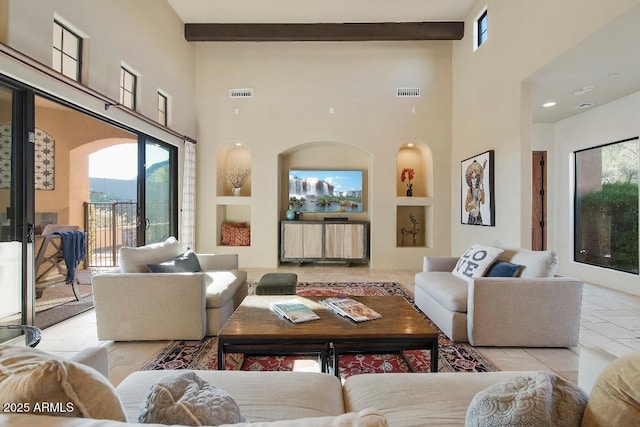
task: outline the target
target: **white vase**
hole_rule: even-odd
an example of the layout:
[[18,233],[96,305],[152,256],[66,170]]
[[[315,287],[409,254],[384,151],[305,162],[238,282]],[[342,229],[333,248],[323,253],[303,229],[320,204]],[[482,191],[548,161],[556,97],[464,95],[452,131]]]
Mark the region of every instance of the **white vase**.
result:
[[233,196],[240,196],[241,191],[241,187],[234,187],[233,189],[232,187],[232,192]]

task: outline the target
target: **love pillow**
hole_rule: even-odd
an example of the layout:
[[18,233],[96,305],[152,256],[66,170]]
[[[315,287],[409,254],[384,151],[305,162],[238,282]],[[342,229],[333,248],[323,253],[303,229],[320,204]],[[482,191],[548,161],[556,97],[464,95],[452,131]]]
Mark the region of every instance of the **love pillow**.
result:
[[452,272],[456,276],[466,280],[470,280],[478,277],[482,277],[503,251],[504,250],[498,248],[479,245],[472,245],[458,260]]

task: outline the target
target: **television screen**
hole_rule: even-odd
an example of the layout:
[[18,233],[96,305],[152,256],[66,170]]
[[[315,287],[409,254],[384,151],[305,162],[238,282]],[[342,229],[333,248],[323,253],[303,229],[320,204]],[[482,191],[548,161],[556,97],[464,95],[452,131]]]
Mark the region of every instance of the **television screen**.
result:
[[289,171],[289,201],[294,211],[301,212],[336,213],[363,212],[362,193],[363,174],[361,170],[304,170],[296,169]]

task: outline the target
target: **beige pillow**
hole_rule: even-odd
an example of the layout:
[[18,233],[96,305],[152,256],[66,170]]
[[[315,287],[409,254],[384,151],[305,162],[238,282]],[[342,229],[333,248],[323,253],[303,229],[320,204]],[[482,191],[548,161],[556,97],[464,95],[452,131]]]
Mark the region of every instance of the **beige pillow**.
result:
[[558,258],[556,252],[550,250],[544,251],[533,251],[521,248],[506,245],[496,240],[493,245],[504,250],[498,258],[499,260],[522,265],[519,277],[526,278],[538,278],[553,277],[556,272],[558,264]]
[[609,426],[634,426],[640,424],[640,352],[633,353],[616,359],[600,373],[592,389],[585,411],[582,423],[582,427]]
[[120,269],[122,273],[145,273],[150,272],[148,264],[154,264],[166,261],[178,256],[183,253],[182,245],[172,236],[167,239],[163,242],[155,243],[139,247],[123,247],[119,249],[119,257]]
[[456,276],[466,280],[470,280],[478,277],[482,277],[489,268],[495,261],[502,252],[502,249],[479,245],[472,245],[459,259],[452,272]]
[[588,397],[578,386],[571,383],[556,375],[544,372],[536,372],[529,376],[518,376],[490,386],[475,395],[468,408],[465,421],[465,426],[485,427],[504,426],[536,426],[579,427]]
[[124,410],[114,388],[104,376],[90,367],[54,356],[33,348],[1,345],[0,350],[0,402],[7,404],[13,403],[19,405],[28,412],[34,414],[103,419],[126,421]]

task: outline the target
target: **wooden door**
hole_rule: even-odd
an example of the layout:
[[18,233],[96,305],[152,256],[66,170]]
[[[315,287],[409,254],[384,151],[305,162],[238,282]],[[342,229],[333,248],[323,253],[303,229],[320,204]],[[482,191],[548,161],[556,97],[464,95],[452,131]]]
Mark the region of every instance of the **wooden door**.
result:
[[547,211],[546,188],[547,180],[546,173],[547,155],[546,151],[534,151],[532,154],[532,250],[546,250],[547,244],[546,227],[547,217]]

